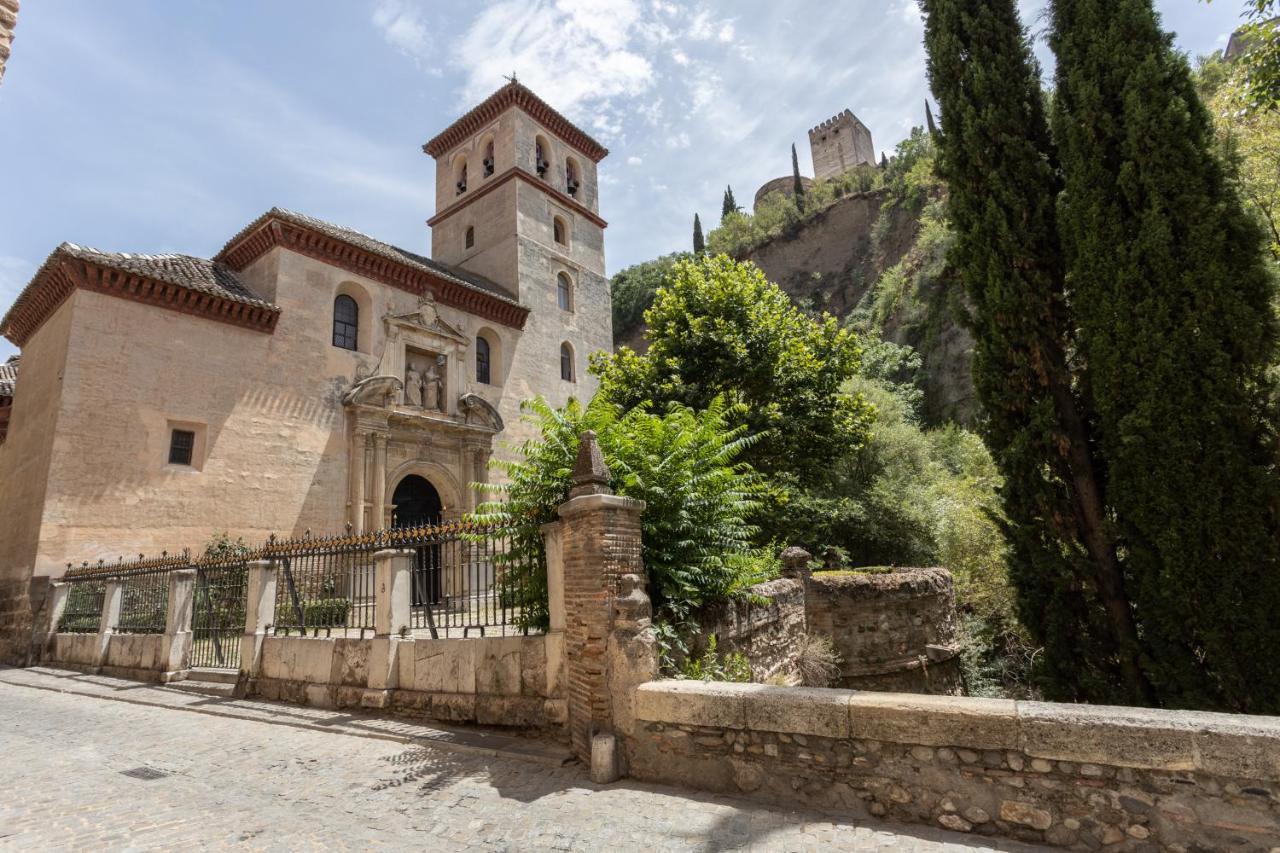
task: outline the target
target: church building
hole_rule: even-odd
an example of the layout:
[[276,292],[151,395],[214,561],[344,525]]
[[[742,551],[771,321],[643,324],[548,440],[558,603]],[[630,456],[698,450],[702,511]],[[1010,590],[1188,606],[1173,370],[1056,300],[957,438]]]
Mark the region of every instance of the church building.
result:
[[0,322],[0,332],[22,350],[0,372],[0,577],[60,575],[68,562],[198,548],[221,530],[256,544],[270,535],[326,534],[454,519],[476,506],[473,482],[486,480],[489,460],[532,436],[520,417],[520,402],[541,394],[555,405],[592,396],[596,384],[586,371],[588,354],[613,347],[596,167],[608,150],[514,80],[423,145],[437,168],[430,258],[301,213],[275,208],[254,219],[210,258],[106,252],[65,242],[55,249]]

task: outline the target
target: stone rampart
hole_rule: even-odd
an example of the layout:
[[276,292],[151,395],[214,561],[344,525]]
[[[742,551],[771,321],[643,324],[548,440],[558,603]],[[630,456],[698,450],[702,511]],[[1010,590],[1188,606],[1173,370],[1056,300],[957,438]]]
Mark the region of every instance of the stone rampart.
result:
[[1082,850],[1134,851],[1183,850],[1272,851],[1280,838],[1280,718],[979,699],[662,680],[641,685],[632,698],[636,721],[625,748],[631,777],[835,811],[855,819],[878,817]]
[[838,686],[870,690],[955,694],[961,691],[958,653],[959,649],[953,582],[950,573],[940,568],[914,568],[885,571],[818,572],[812,575],[805,600],[809,634],[830,637],[841,660]]
[[789,677],[795,672],[800,644],[805,634],[805,589],[803,581],[790,578],[781,578],[751,587],[748,597],[739,598],[705,608],[694,616],[702,631],[695,654],[704,650],[710,636],[715,634],[718,652],[735,652],[744,654],[751,664],[753,681],[762,682],[778,676]]

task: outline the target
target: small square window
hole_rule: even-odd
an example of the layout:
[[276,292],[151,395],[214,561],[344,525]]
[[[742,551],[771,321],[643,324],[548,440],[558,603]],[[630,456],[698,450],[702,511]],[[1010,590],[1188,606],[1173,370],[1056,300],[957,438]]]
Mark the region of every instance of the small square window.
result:
[[170,465],[192,466],[193,456],[195,444],[195,433],[189,430],[172,429],[168,461]]

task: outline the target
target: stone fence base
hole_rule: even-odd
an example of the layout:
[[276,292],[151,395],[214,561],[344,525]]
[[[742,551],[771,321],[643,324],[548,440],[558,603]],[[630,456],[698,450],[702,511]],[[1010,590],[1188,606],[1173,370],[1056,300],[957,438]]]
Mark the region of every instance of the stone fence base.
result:
[[625,745],[631,777],[836,811],[855,819],[878,817],[1083,850],[1148,851],[1228,850],[1269,852],[1280,844],[1280,718],[783,687],[670,681],[643,684],[634,695],[636,723]]

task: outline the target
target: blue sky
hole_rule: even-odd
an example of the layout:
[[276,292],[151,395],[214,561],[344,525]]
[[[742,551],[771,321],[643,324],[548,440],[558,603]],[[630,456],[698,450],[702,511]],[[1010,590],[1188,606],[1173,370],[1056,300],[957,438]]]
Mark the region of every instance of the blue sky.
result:
[[[809,172],[806,129],[847,107],[871,128],[877,149],[891,149],[921,119],[926,92],[920,22],[914,0],[679,2],[672,0],[484,0],[465,4],[409,0],[187,0],[47,0],[24,3],[0,96],[0,146],[6,165],[0,189],[0,311],[5,310],[51,250],[63,239],[108,250],[212,255],[240,228],[273,204],[325,218],[420,252],[429,251],[427,219],[433,212],[433,166],[420,144],[499,86],[511,72],[612,150],[601,169],[601,209],[610,223],[606,245],[609,271],[687,246],[695,209],[713,226],[726,183],[747,204],[759,183],[789,171],[789,145],[798,142],[802,171]],[[1222,47],[1238,19],[1242,0],[1157,0],[1180,48],[1194,55]],[[1032,32],[1043,30],[1042,0],[1021,0]],[[0,359],[14,350],[0,340]]]

